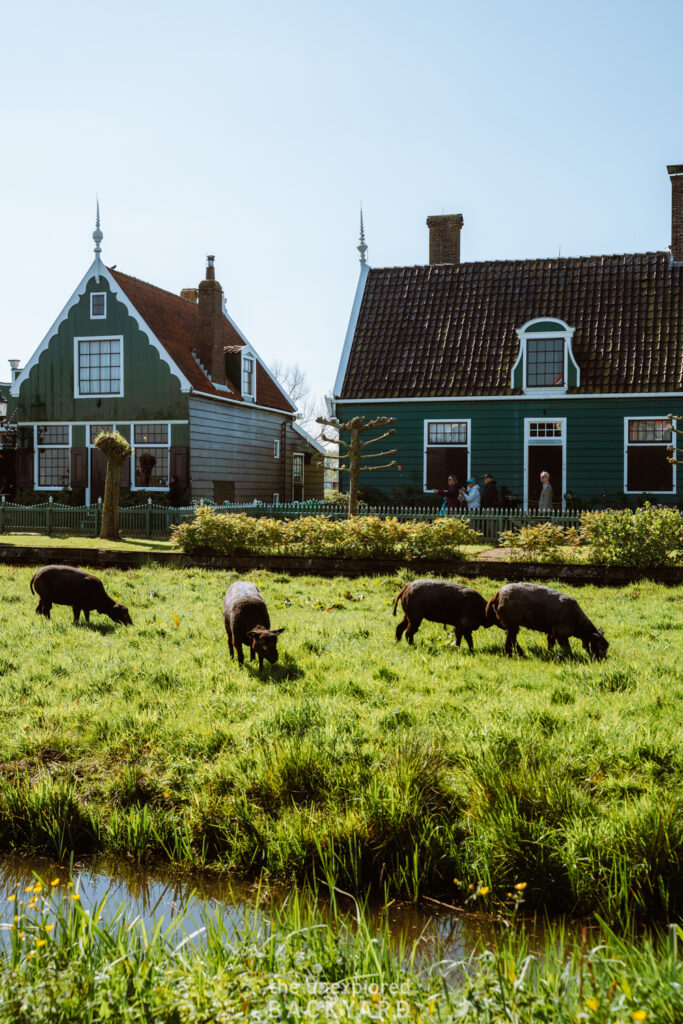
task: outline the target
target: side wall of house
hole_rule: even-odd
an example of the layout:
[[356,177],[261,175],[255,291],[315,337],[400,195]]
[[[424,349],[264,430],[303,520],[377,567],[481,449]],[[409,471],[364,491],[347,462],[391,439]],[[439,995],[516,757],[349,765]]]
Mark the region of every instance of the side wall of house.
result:
[[[594,398],[457,400],[373,403],[336,402],[336,416],[345,421],[358,414],[369,419],[379,415],[396,417],[396,434],[390,438],[390,447],[397,449],[396,466],[387,470],[361,474],[359,486],[375,488],[389,499],[398,501],[424,493],[425,421],[470,421],[469,448],[469,472],[481,482],[483,473],[490,472],[509,493],[523,496],[525,487],[525,420],[564,420],[565,462],[565,489],[587,504],[599,503],[605,492],[611,496],[624,494],[625,458],[625,418],[663,418],[669,413],[683,414],[683,398],[641,398],[635,395],[616,398]],[[652,499],[663,504],[680,504],[683,500],[683,467],[679,466],[676,473],[676,492],[671,494],[658,494]],[[343,473],[341,487],[348,490],[348,477]],[[635,504],[639,495],[633,494],[627,497]]]

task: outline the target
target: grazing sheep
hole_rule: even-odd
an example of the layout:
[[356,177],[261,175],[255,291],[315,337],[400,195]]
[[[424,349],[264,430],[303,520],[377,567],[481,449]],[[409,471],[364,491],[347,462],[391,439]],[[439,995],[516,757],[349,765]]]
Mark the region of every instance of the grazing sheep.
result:
[[78,623],[81,610],[88,624],[90,612],[95,611],[108,616],[115,622],[126,625],[133,624],[127,607],[114,601],[106,592],[102,582],[95,576],[81,569],[63,565],[49,565],[39,570],[32,578],[30,584],[31,591],[39,596],[39,602],[35,612],[49,618],[52,605],[57,604],[71,605],[73,611],[74,625]]
[[284,631],[284,627],[276,630],[271,630],[269,615],[265,601],[259,589],[254,583],[238,581],[229,586],[224,599],[223,608],[224,620],[231,658],[234,658],[234,648],[237,648],[238,662],[241,667],[244,661],[242,644],[247,644],[250,648],[250,661],[257,655],[261,671],[264,657],[273,664],[278,660],[277,637]]
[[487,606],[486,613],[490,625],[499,625],[506,633],[505,651],[508,656],[515,652],[523,653],[517,639],[519,628],[523,627],[545,633],[550,651],[557,640],[564,653],[570,653],[569,637],[575,636],[582,640],[584,649],[596,659],[605,658],[609,646],[601,629],[596,628],[581,609],[576,600],[552,588],[526,582],[509,584],[502,587]]
[[473,648],[472,632],[481,626],[487,628],[491,623],[486,620],[486,601],[477,591],[444,580],[419,579],[406,584],[397,594],[393,608],[394,616],[400,599],[405,618],[396,626],[396,641],[400,640],[405,630],[408,643],[413,645],[413,638],[423,619],[454,626],[457,647],[464,635],[471,652]]

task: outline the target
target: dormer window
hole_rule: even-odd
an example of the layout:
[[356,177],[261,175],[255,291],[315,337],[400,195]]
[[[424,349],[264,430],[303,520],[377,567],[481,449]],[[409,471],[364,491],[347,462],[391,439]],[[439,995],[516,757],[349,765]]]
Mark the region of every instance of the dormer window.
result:
[[242,359],[242,394],[244,398],[255,399],[255,361],[253,357],[245,354]]
[[102,292],[97,293],[93,292],[90,296],[90,319],[106,319],[106,293]]
[[529,322],[517,330],[520,343],[519,353],[512,371],[512,387],[526,394],[543,397],[566,393],[568,386],[578,386],[580,373],[572,352],[572,337],[575,330],[561,320],[537,319]]

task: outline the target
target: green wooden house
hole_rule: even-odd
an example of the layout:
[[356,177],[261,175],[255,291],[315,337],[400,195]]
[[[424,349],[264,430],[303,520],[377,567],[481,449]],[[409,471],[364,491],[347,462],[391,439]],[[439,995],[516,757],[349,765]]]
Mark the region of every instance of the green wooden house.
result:
[[683,413],[683,166],[671,166],[673,233],[671,251],[571,258],[465,263],[460,261],[461,214],[429,217],[430,263],[426,266],[371,269],[365,261],[366,246],[362,234],[360,277],[331,402],[332,413],[344,422],[354,415],[396,417],[396,466],[372,474],[371,485],[389,500],[404,500],[444,486],[450,472],[461,482],[489,474],[524,507],[537,507],[542,470],[549,472],[556,509],[572,501],[586,506],[610,503],[636,504],[647,498],[658,503],[683,503],[683,475],[668,461],[671,438],[665,416]]
[[127,438],[135,451],[122,476],[123,489],[163,494],[172,486],[187,499],[225,501],[287,501],[323,497],[322,449],[296,422],[296,407],[227,313],[221,286],[215,279],[214,257],[209,257],[204,281],[176,295],[102,264],[98,211],[94,261],[24,369],[14,368],[8,412],[17,437],[13,458],[17,492],[26,489],[47,492],[81,489],[87,504],[103,495],[106,463],[94,442],[98,432],[115,428]]

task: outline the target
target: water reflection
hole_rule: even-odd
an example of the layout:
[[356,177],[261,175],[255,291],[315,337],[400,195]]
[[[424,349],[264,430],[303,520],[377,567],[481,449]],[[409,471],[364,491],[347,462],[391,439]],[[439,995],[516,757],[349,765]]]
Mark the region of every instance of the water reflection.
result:
[[[91,910],[106,900],[102,916],[109,921],[123,908],[127,921],[142,919],[148,932],[162,919],[165,927],[174,922],[187,934],[201,942],[202,926],[208,912],[221,918],[230,937],[235,939],[248,919],[262,911],[266,917],[270,906],[283,906],[290,893],[289,889],[241,884],[224,876],[179,874],[164,868],[146,869],[132,863],[102,859],[75,863],[73,867],[73,889],[67,888],[68,870],[45,859],[7,858],[0,859],[0,921],[10,923],[20,900],[24,901],[23,913],[40,913],[29,909],[31,895],[24,890],[32,888],[38,876],[55,897],[69,901],[77,891],[84,909]],[[443,906],[418,906],[394,902],[387,908],[376,906],[367,908],[370,923],[379,929],[385,916],[389,922],[391,935],[398,947],[409,951],[416,942],[420,958],[428,961],[436,959],[461,960],[481,945],[492,946],[500,938],[501,926],[490,920],[450,910]],[[353,914],[353,901],[339,896],[339,906]],[[533,935],[542,944],[541,930],[527,924],[533,942]],[[7,924],[0,932],[0,944],[8,941]],[[16,902],[6,900],[16,893]],[[327,904],[320,900],[321,912]]]

